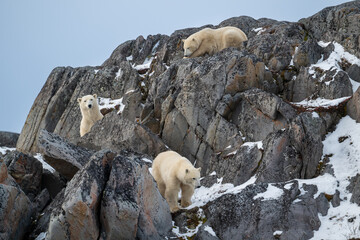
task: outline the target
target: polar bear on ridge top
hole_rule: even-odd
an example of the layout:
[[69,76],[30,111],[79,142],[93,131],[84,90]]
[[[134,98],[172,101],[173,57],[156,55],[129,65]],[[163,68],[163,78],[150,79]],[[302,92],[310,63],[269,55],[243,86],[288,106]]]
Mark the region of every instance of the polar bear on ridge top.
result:
[[183,40],[184,44],[184,57],[197,57],[206,54],[212,55],[217,52],[229,47],[235,47],[239,48],[242,46],[242,42],[247,41],[248,39],[245,33],[238,28],[229,26],[216,29],[205,28],[191,35],[185,40]]

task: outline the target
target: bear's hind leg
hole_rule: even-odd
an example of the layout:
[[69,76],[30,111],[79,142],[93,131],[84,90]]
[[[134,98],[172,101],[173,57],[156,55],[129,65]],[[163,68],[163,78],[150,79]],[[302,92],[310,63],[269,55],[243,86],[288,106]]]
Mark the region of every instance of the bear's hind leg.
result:
[[191,198],[194,192],[194,188],[191,186],[183,184],[181,184],[181,189],[182,193],[181,194],[181,207],[189,207],[187,206],[191,205]]
[[163,183],[158,183],[158,187],[160,194],[164,197],[165,197],[166,185]]
[[173,213],[179,210],[180,209],[177,201],[178,197],[178,192],[180,191],[174,190],[168,190],[169,188],[165,190],[165,198],[167,201],[169,205],[170,209],[171,212]]

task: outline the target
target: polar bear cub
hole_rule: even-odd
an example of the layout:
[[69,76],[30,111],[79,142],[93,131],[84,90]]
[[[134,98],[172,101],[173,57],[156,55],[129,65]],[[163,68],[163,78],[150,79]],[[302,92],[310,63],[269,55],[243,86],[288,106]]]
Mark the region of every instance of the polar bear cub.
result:
[[199,186],[200,172],[201,168],[195,168],[187,158],[183,157],[177,153],[173,151],[167,151],[159,154],[154,160],[152,166],[152,174],[154,178],[157,183],[159,190],[161,194],[167,201],[169,205],[171,213],[178,211],[180,209],[178,203],[178,194],[181,189],[181,207],[188,207],[191,203],[191,198],[194,192],[195,187]]
[[91,127],[95,124],[96,121],[100,120],[104,117],[103,116],[100,112],[96,94],[92,94],[94,95],[88,95],[81,97],[83,98],[78,98],[78,102],[81,110],[82,118],[80,126],[80,135],[81,137],[90,131]]
[[197,57],[206,54],[212,55],[217,52],[229,47],[235,47],[240,48],[243,42],[248,40],[246,34],[238,28],[229,26],[216,29],[205,28],[191,35],[185,40],[183,40],[184,44],[184,57]]

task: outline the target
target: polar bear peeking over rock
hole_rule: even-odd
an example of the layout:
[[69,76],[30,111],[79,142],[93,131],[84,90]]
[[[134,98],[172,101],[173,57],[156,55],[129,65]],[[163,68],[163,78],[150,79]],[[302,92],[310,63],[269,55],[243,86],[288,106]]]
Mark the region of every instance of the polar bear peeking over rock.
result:
[[159,190],[161,194],[167,201],[169,205],[171,213],[178,211],[180,209],[178,203],[178,196],[180,189],[182,193],[181,198],[181,207],[188,207],[191,203],[191,198],[194,192],[195,187],[199,186],[200,172],[201,168],[195,168],[187,158],[183,157],[177,153],[173,151],[167,151],[159,154],[154,160],[152,166],[152,174],[154,178],[157,183]]
[[243,31],[238,28],[229,26],[216,29],[205,28],[191,35],[185,40],[183,40],[184,44],[184,57],[197,57],[206,54],[212,55],[217,52],[229,47],[233,47],[240,48],[243,42],[248,40],[246,35]]
[[82,118],[80,126],[80,135],[81,137],[90,131],[91,127],[95,124],[96,121],[100,120],[104,117],[103,116],[100,112],[96,94],[92,95],[88,95],[81,97],[83,98],[78,98],[78,102],[81,110]]

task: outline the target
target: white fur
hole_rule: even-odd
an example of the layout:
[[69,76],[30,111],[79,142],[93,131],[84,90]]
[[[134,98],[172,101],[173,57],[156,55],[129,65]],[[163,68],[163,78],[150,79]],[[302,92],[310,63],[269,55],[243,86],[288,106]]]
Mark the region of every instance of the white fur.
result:
[[80,135],[81,137],[91,130],[91,128],[97,121],[102,119],[103,117],[99,109],[97,98],[96,94],[92,95],[88,95],[81,97],[83,98],[78,98],[78,102],[81,110],[82,118],[80,126]]
[[188,207],[191,203],[191,198],[194,192],[195,187],[199,185],[200,173],[201,168],[196,168],[192,165],[190,161],[184,157],[173,151],[167,151],[159,154],[154,160],[152,166],[152,173],[154,178],[157,183],[160,193],[164,196],[168,203],[170,208],[170,212],[175,212],[179,210],[178,199],[178,194],[181,189],[182,194],[181,199],[181,207]]

